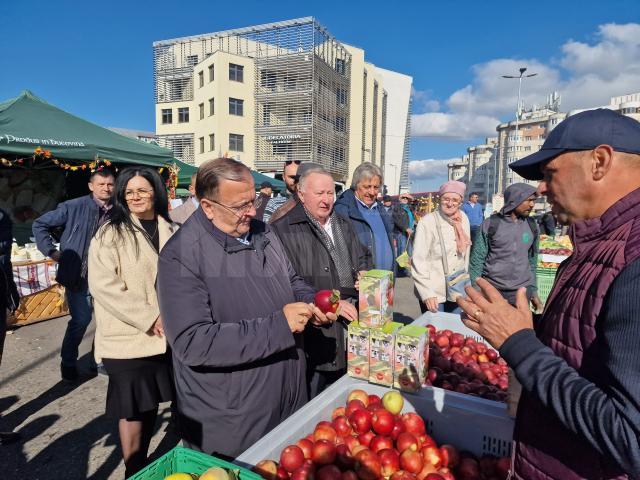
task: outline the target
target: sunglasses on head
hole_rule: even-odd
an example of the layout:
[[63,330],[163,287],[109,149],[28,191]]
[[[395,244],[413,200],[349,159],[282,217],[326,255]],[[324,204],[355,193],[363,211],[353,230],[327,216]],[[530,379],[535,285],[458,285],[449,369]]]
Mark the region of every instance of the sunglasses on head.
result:
[[285,165],[289,165],[294,164],[299,165],[301,164],[301,160],[287,160],[286,162],[285,160]]

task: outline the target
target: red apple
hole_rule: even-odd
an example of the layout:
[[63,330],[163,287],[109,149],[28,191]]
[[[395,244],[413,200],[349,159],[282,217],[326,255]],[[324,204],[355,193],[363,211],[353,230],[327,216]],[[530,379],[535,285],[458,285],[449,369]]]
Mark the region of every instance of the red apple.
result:
[[321,465],[330,464],[334,462],[336,455],[336,446],[331,442],[327,440],[322,439],[314,443],[312,454],[312,458],[313,462],[317,465]]
[[425,478],[429,475],[437,472],[437,469],[432,465],[425,462],[422,469],[416,476],[417,480],[425,480]]
[[434,325],[430,324],[427,324],[426,327],[428,329],[429,333],[429,338],[435,336],[437,331]]
[[437,445],[434,439],[430,436],[426,434],[417,437],[419,443],[421,448],[428,446],[437,446]]
[[375,454],[369,450],[364,450],[355,455],[356,462],[355,471],[360,480],[377,480],[381,475],[381,464],[379,459],[376,454]]
[[337,466],[333,465],[325,465],[318,470],[316,474],[316,480],[341,480],[342,474],[340,470]]
[[384,477],[388,477],[400,469],[400,456],[396,450],[392,449],[384,449],[376,453],[378,453],[381,465],[381,472]]
[[315,468],[312,466],[302,466],[294,471],[291,475],[290,480],[315,480]]
[[368,447],[367,447],[363,445],[359,444],[355,446],[354,447],[351,451],[352,456],[356,457],[355,456],[362,451],[369,450]]
[[445,477],[436,472],[432,473],[430,473],[423,479],[426,480],[445,480]]
[[349,423],[355,432],[359,434],[365,433],[371,429],[371,413],[366,410],[356,410],[348,417]]
[[389,480],[415,480],[415,476],[412,474],[408,472],[401,470],[399,470],[392,475]]
[[402,452],[408,449],[414,451],[418,451],[418,442],[416,438],[412,433],[407,432],[403,432],[398,435],[396,442],[396,447],[399,452]]
[[282,466],[278,466],[277,472],[276,475],[278,480],[289,480],[290,476],[290,475]]
[[448,337],[442,334],[437,334],[435,338],[435,344],[441,348],[448,347],[449,347],[450,343],[450,341]]
[[336,431],[332,426],[328,426],[324,424],[322,425],[318,425],[314,431],[314,442],[322,439],[327,440],[334,443],[337,435]]
[[281,452],[280,459],[280,464],[287,472],[291,473],[302,466],[305,459],[304,454],[301,448],[296,445],[289,445]]
[[355,465],[355,461],[351,452],[349,448],[346,444],[336,445],[336,455],[335,464],[343,470],[351,469]]
[[359,389],[355,389],[350,392],[347,398],[347,403],[348,403],[353,400],[360,400],[363,404],[365,408],[369,403],[369,395],[363,390]]
[[345,411],[345,415],[348,419],[350,417],[352,413],[358,410],[365,410],[366,408],[365,404],[360,400],[355,399],[357,400],[353,400],[349,401],[346,407]]
[[508,457],[502,457],[497,460],[495,466],[496,473],[497,477],[501,480],[507,480],[511,466],[511,459]]
[[393,430],[395,424],[395,420],[393,415],[389,411],[382,409],[375,412],[372,417],[372,427],[375,432],[380,435],[390,435]]
[[407,432],[413,433],[417,435],[421,435],[426,433],[425,425],[423,419],[417,414],[413,412],[409,412],[402,415],[401,419]]
[[348,419],[344,416],[338,416],[333,420],[332,424],[335,431],[337,435],[341,437],[345,437],[351,435],[353,431],[350,424],[349,425]]
[[491,362],[492,360],[492,362],[497,360],[499,356],[497,352],[494,350],[490,348],[486,350],[486,355]]
[[380,450],[387,449],[393,449],[394,447],[393,440],[389,437],[378,435],[373,438],[370,443],[369,447],[374,453],[378,453]]
[[341,480],[358,480],[358,477],[356,473],[352,470],[346,470],[348,471],[344,471],[342,474]]
[[467,457],[468,458],[462,458],[458,467],[456,471],[458,477],[463,480],[475,480],[480,478],[480,472],[478,463],[475,459]]
[[464,337],[462,334],[458,333],[452,333],[450,340],[450,343],[452,347],[462,347],[464,344]]
[[443,465],[443,460],[440,454],[440,451],[437,446],[427,446],[422,448],[421,453],[425,461],[425,462],[429,463],[435,467],[439,467]]
[[345,407],[338,407],[332,411],[332,422],[336,418],[340,416],[346,416],[346,412]]
[[315,294],[314,303],[316,307],[325,314],[330,312],[335,314],[339,306],[340,298],[340,291],[333,289],[335,290],[320,290]]
[[303,452],[305,460],[311,458],[314,443],[308,439],[304,438],[299,440],[296,444]]
[[449,468],[443,467],[438,470],[438,473],[442,476],[444,480],[456,480],[456,479],[453,474]]
[[443,466],[450,468],[456,468],[460,460],[460,456],[456,448],[451,445],[447,444],[443,444],[440,448],[440,453],[442,460]]
[[253,471],[261,476],[267,480],[276,480],[278,467],[274,461],[270,460],[263,460],[257,463],[253,469]]
[[348,436],[344,438],[344,443],[349,449],[353,455],[353,451],[356,446],[360,445],[359,441],[356,437],[352,436]]
[[368,404],[370,405],[378,403],[381,403],[381,397],[380,397],[377,395],[373,394],[369,394],[368,396],[369,402]]
[[361,445],[368,447],[366,448],[370,448],[371,441],[372,441],[375,436],[375,435],[372,431],[368,431],[359,435],[358,434],[358,439]]
[[396,441],[400,433],[405,432],[405,428],[403,423],[402,422],[402,421],[396,419],[394,425],[394,426],[390,435],[393,440]]
[[450,336],[454,333],[451,330],[447,329],[441,331],[442,334],[448,337],[452,337]]
[[400,458],[400,468],[410,473],[417,474],[421,471],[424,465],[424,460],[422,455],[418,452],[410,449],[406,449],[401,453]]

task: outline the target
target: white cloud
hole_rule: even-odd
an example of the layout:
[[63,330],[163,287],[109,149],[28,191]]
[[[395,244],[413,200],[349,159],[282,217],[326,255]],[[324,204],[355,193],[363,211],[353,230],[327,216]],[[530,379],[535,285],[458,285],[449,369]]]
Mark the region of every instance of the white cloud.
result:
[[[537,73],[537,75],[523,80],[522,101],[526,107],[545,104],[547,96],[554,91],[558,91],[562,98],[561,109],[565,111],[577,108],[587,108],[609,104],[609,97],[640,91],[640,23],[625,24],[606,24],[599,26],[592,44],[569,39],[560,49],[561,53],[559,59],[545,62],[531,58],[512,59],[500,58],[472,66],[473,79],[471,83],[451,94],[444,103],[445,109],[434,110],[436,103],[432,92],[415,91],[414,96],[419,107],[412,118],[412,135],[419,137],[472,138],[494,135],[499,119],[506,120],[514,118],[517,100],[517,79],[502,79],[502,75],[518,75],[520,67],[527,67],[527,73]],[[431,109],[426,108],[426,102],[430,102]]]
[[437,159],[415,160],[409,162],[409,175],[412,180],[424,180],[441,179],[443,176],[446,180],[447,175],[447,164],[460,161],[460,158],[453,158],[449,159]]

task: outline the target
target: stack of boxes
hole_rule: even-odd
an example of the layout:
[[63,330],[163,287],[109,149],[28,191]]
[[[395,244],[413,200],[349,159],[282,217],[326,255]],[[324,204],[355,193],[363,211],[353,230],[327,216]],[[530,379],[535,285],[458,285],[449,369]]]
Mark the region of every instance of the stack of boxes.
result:
[[372,270],[365,273],[360,279],[359,292],[359,320],[350,324],[348,330],[348,375],[366,380],[372,383],[398,388],[405,391],[416,391],[420,389],[425,380],[425,354],[428,350],[428,331],[425,327],[415,326],[405,326],[393,321],[393,272],[384,270]]

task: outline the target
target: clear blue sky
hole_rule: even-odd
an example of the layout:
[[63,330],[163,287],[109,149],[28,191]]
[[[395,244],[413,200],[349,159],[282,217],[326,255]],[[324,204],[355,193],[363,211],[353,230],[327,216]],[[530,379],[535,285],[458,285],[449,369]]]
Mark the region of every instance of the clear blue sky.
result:
[[[544,80],[540,74],[540,92],[555,87],[554,82],[570,89],[570,79],[585,74],[582,61],[567,45],[572,40],[594,47],[604,42],[600,26],[611,23],[620,25],[640,22],[640,6],[637,0],[536,1],[527,5],[503,1],[417,1],[413,2],[339,1],[310,2],[292,1],[121,1],[93,2],[6,0],[0,8],[3,28],[0,38],[0,100],[15,96],[25,88],[64,109],[102,125],[148,130],[154,130],[152,67],[152,42],[158,40],[204,33],[305,16],[315,16],[339,40],[364,48],[369,62],[413,76],[415,89],[420,92],[415,101],[414,114],[440,112],[444,114],[466,112],[465,121],[476,126],[466,130],[457,124],[459,117],[453,116],[444,130],[433,133],[428,115],[414,130],[429,137],[412,138],[411,160],[447,159],[462,155],[467,145],[479,142],[487,131],[486,123],[480,127],[474,119],[481,115],[504,120],[515,110],[515,83],[503,82],[499,87],[505,94],[501,105],[477,105],[479,96],[483,96],[482,73],[495,71],[488,67],[495,59],[511,59],[520,62],[536,61],[552,70]],[[415,190],[433,188],[441,179],[442,169],[423,168],[414,175]],[[635,56],[633,48],[635,31],[619,41],[632,48],[625,55]],[[456,98],[468,91],[475,92],[460,104]],[[486,97],[491,96],[491,89],[486,87]]]

